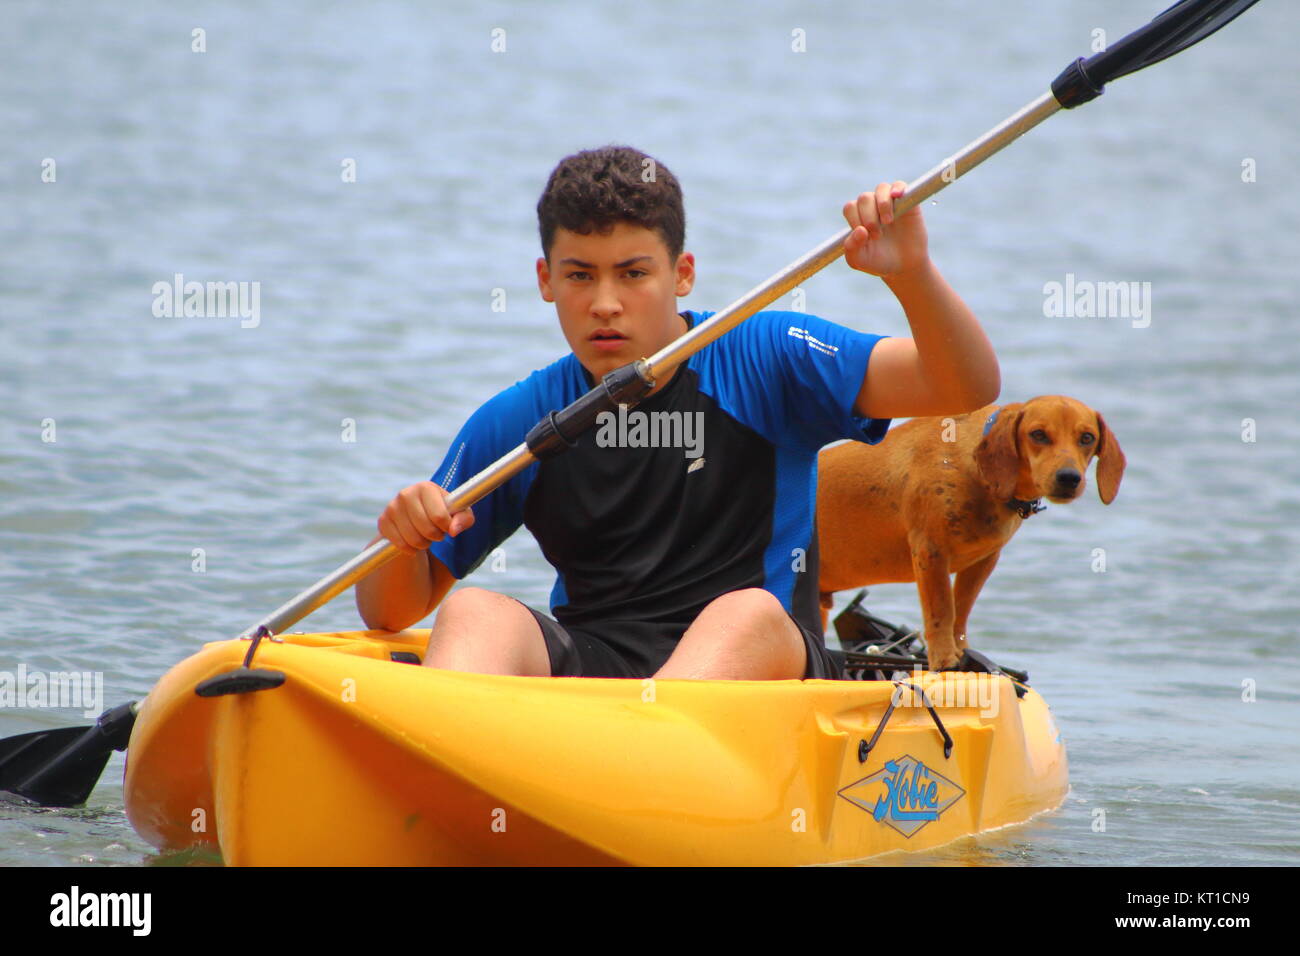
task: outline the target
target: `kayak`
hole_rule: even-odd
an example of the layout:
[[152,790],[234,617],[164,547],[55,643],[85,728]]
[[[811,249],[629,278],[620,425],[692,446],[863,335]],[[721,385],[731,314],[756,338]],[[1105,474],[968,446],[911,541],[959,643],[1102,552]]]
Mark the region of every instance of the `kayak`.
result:
[[1026,821],[1061,804],[1068,789],[1067,754],[1052,716],[1040,694],[1003,674],[909,672],[899,680],[712,681],[513,677],[450,672],[419,666],[428,630],[287,634],[259,641],[252,672],[240,666],[250,648],[248,639],[210,643],[166,673],[139,708],[127,751],[124,791],[128,820],[145,839],[162,850],[204,849],[218,852],[227,865],[794,865],[856,861],[893,851],[926,850],[968,835]]

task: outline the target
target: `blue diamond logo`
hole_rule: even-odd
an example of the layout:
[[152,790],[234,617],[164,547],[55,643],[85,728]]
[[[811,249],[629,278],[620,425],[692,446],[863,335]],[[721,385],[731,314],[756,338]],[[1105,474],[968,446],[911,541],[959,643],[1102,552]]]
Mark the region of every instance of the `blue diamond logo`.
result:
[[930,822],[936,820],[965,794],[964,789],[909,755],[887,760],[883,769],[841,789],[839,795],[872,815],[876,821],[890,826],[908,839]]

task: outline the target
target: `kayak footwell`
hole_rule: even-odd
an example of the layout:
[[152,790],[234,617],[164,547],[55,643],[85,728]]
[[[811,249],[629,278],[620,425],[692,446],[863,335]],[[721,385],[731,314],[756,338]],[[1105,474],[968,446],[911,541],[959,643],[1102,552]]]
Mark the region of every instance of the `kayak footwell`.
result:
[[[128,817],[141,835],[163,850],[210,846],[231,865],[691,865],[785,865],[851,861],[899,849],[929,849],[959,837],[1019,822],[1062,803],[1069,783],[1065,751],[1047,706],[1035,691],[986,674],[915,674],[907,682],[925,687],[953,744],[948,757],[936,722],[910,691],[882,681],[674,681],[504,677],[440,671],[391,661],[392,651],[421,652],[428,631],[291,635],[259,645],[255,666],[285,673],[280,687],[212,698],[195,696],[197,683],[240,666],[247,641],[212,643],[167,673],[142,705],[128,750],[125,789]],[[888,712],[892,693],[897,703],[869,754],[863,752]]]

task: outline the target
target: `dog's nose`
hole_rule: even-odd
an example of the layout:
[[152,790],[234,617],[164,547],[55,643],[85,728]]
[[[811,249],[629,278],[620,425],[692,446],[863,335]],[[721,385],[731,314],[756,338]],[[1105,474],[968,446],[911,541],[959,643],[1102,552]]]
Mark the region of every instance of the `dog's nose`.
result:
[[1058,471],[1055,477],[1057,486],[1064,491],[1073,491],[1077,488],[1082,478],[1080,472],[1072,468],[1066,468]]

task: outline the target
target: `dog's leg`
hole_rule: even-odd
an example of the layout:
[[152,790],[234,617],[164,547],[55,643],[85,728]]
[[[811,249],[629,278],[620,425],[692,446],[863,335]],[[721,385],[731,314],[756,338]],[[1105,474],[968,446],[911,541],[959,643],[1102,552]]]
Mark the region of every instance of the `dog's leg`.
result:
[[955,665],[960,656],[953,639],[954,609],[948,557],[943,550],[914,534],[911,538],[913,567],[923,616],[930,671]]
[[995,567],[1000,556],[1000,548],[956,574],[953,591],[955,608],[954,623],[954,644],[959,655],[964,651],[967,645],[967,625],[969,614],[984,584]]

